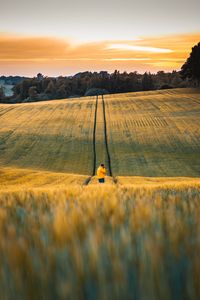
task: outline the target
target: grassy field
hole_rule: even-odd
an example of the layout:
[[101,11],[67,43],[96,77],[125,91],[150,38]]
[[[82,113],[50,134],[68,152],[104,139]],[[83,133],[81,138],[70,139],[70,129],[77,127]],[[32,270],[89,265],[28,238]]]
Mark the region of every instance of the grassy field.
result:
[[[171,90],[121,94],[104,96],[105,110],[102,97],[93,97],[11,105],[0,105],[0,300],[80,300],[90,299],[105,300],[115,299],[154,300],[195,300],[200,298],[200,220],[200,92],[194,89],[178,89]],[[96,176],[91,176],[100,162],[105,162],[111,176],[106,176],[106,184],[99,185]]]
[[44,171],[39,171],[30,169],[12,168],[0,168],[0,191],[10,191],[28,189],[32,188],[36,189],[51,188],[55,189],[56,188],[63,188],[69,185],[82,185],[84,181],[88,178],[86,175],[79,175],[75,174],[63,173]]
[[107,109],[108,137],[112,163],[113,173],[117,175],[165,177],[188,176],[195,177],[200,177],[200,95],[199,91],[188,89],[174,89],[176,90],[146,92],[142,93],[134,93],[114,95],[105,97]]
[[[114,176],[180,177],[200,177],[200,94],[198,90],[192,89],[176,89],[174,90],[131,93],[104,96],[106,112],[107,128],[107,138],[111,159],[112,168]],[[24,168],[50,171],[91,175],[93,167],[93,138],[94,130],[96,97],[88,97],[81,99],[76,99],[12,105],[0,105],[0,165],[7,167]],[[101,97],[98,99],[95,136],[96,156],[96,166],[101,162],[108,163],[105,148],[104,123]]]
[[92,143],[94,104],[93,98],[84,98],[84,100],[68,100],[45,102],[24,104],[8,105],[0,105],[0,164],[3,166],[12,166],[16,167],[34,169],[82,174],[90,174],[92,167],[92,162],[91,158],[92,152]]

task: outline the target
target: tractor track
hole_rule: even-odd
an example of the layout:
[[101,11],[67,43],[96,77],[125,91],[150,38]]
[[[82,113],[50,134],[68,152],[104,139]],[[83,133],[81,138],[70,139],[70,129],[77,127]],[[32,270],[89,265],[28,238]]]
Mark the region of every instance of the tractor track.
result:
[[103,111],[104,127],[104,140],[107,157],[108,165],[109,176],[113,177],[112,172],[111,161],[109,149],[108,145],[107,130],[107,125],[106,114],[105,103],[103,95],[102,96],[102,103]]
[[[103,113],[103,117],[104,129],[103,128],[104,134],[104,141],[107,159],[108,167],[108,175],[112,177],[113,179],[113,181],[116,185],[117,181],[116,179],[113,175],[112,169],[111,158],[108,145],[107,126],[106,113],[106,109],[104,97],[102,94],[101,99]],[[95,110],[94,117],[93,137],[93,164],[92,175],[85,180],[84,185],[88,185],[90,182],[93,176],[95,176],[96,170],[97,153],[96,152],[96,134],[97,122],[98,106],[99,102],[99,98],[100,97],[96,96]]]
[[93,146],[93,164],[92,175],[85,180],[84,185],[88,185],[90,182],[92,178],[95,174],[96,168],[96,131],[97,119],[98,103],[98,96],[96,96],[95,109],[94,115],[94,119],[93,136],[92,144]]
[[13,107],[9,108],[8,109],[1,112],[0,113],[0,117],[6,114],[15,108]]
[[111,160],[111,156],[109,150],[108,141],[107,128],[106,111],[104,96],[102,94],[102,104],[103,110],[104,126],[104,139],[105,145],[107,156],[108,166],[109,176],[111,176],[113,180],[113,181],[116,185],[117,182],[117,179],[116,178],[113,174]]
[[98,96],[96,97],[95,110],[94,121],[93,136],[93,165],[92,176],[96,175],[95,174],[96,168],[96,134],[97,120],[98,104]]

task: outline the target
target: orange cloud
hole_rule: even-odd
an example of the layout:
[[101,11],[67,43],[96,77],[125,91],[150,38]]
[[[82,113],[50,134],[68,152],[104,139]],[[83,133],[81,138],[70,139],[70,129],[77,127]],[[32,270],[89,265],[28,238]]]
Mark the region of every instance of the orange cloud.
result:
[[188,56],[192,46],[200,41],[200,34],[192,34],[152,37],[144,37],[140,39],[131,41],[122,40],[116,41],[107,41],[88,43],[76,45],[68,40],[45,37],[26,37],[0,34],[0,68],[6,74],[19,74],[19,72],[30,75],[39,71],[49,75],[55,75],[70,73],[75,73],[84,70],[105,70],[112,71],[115,69],[130,71],[136,70],[141,71],[156,71],[161,69],[166,70],[179,69]]

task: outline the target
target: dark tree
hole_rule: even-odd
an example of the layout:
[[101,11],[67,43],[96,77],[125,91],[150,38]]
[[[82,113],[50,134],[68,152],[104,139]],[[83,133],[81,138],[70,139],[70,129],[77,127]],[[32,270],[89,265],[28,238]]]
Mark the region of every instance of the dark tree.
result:
[[[109,93],[122,93],[165,88],[174,87],[184,87],[189,86],[189,81],[183,81],[180,76],[180,72],[175,71],[169,72],[160,71],[155,74],[148,73],[140,74],[135,71],[130,73],[125,72],[121,73],[116,69],[114,72],[110,74],[106,71],[94,72],[80,72],[73,76],[45,77],[40,73],[38,73],[37,77],[23,79],[16,84],[13,89],[14,94],[9,100],[7,96],[4,101],[20,102],[33,101],[57,99],[62,99],[70,97],[80,97],[91,93],[96,95],[97,92],[102,94]],[[2,81],[6,81],[7,77],[2,77]],[[10,77],[7,78],[10,80]]]
[[149,73],[147,73],[145,72],[142,79],[142,89],[145,91],[154,89],[154,86],[151,74]]
[[5,95],[4,92],[3,87],[0,86],[0,100],[4,100],[5,99]]
[[37,79],[40,81],[45,77],[40,73],[37,74]]
[[36,101],[38,96],[37,92],[37,88],[35,86],[31,86],[28,91],[29,96],[29,100],[34,101],[35,99]]
[[49,94],[53,97],[55,94],[56,89],[55,88],[54,82],[52,79],[48,84],[48,85],[45,91],[46,94]]
[[196,85],[199,86],[200,84],[200,41],[198,44],[193,47],[189,57],[182,67],[181,70],[181,75],[182,79],[187,79],[191,81]]

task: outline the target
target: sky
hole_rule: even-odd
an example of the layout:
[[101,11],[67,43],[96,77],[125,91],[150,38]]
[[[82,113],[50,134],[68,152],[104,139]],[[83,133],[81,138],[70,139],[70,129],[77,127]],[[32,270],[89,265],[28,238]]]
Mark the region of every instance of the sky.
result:
[[71,75],[81,71],[96,71],[105,70],[112,72],[116,69],[129,72],[134,71],[143,72],[147,71],[156,72],[160,70],[170,71],[179,70],[190,52],[192,47],[200,41],[200,20],[199,16],[200,6],[200,0],[145,0],[103,0],[99,1],[93,0],[34,0],[0,0],[0,75],[18,75],[33,76],[40,72],[48,76]]

